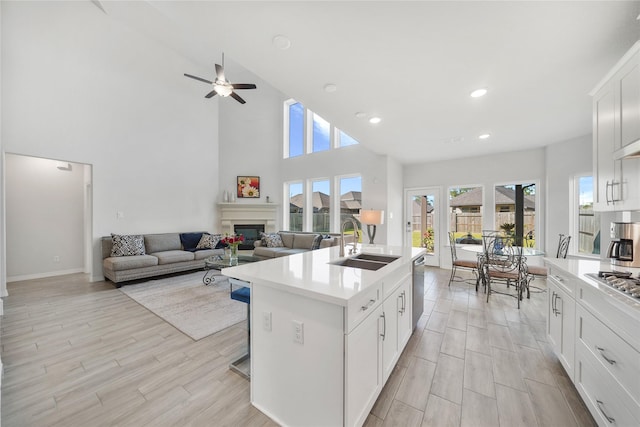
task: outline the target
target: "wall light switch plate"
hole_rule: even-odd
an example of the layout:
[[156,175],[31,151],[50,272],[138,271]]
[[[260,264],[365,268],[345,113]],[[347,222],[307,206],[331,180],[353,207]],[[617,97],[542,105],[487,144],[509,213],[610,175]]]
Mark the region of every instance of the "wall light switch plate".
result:
[[292,321],[293,327],[293,331],[294,335],[293,340],[296,343],[303,344],[304,342],[304,326],[303,322],[302,322],[294,320]]
[[271,331],[272,329],[272,313],[270,312],[264,312],[262,313],[263,317],[263,329],[266,331]]

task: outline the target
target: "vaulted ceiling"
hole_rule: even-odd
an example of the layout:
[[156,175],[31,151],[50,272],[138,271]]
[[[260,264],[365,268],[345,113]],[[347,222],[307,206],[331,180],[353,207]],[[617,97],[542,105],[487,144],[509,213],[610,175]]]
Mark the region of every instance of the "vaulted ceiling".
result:
[[[195,1],[98,2],[109,15],[122,19],[185,55],[205,69],[212,69],[224,51],[235,82],[245,79],[242,68],[231,69],[237,63],[285,94],[296,99],[378,153],[393,156],[403,163],[425,162],[528,149],[591,134],[591,99],[588,93],[627,50],[640,38],[640,1],[610,1],[441,1],[317,1],[247,2]],[[486,96],[472,99],[469,92],[482,87],[489,89]],[[283,51],[273,38],[284,35],[291,45]],[[241,93],[248,103],[259,90]],[[382,119],[376,126],[367,121],[372,115]],[[480,134],[490,134],[490,139],[478,140]],[[326,85],[334,85],[335,91],[326,91]]]

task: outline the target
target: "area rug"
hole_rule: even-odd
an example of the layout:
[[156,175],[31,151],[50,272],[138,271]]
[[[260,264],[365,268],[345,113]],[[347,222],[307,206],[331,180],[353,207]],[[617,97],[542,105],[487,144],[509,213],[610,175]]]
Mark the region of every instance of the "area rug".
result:
[[246,319],[246,304],[230,299],[229,281],[223,276],[217,274],[215,282],[207,286],[203,284],[202,279],[204,272],[198,272],[150,280],[142,283],[126,285],[119,288],[122,292],[178,329],[193,339],[198,340],[220,331]]

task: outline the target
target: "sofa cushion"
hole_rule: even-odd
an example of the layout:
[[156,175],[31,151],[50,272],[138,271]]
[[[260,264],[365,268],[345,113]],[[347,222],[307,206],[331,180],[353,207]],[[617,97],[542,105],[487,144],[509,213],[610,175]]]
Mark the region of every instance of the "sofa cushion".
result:
[[262,242],[267,246],[265,247],[272,248],[282,247],[285,245],[284,244],[280,235],[281,234],[275,233],[261,233],[262,238]]
[[177,250],[168,250],[170,251],[155,252],[150,254],[158,258],[158,263],[159,265],[179,262],[190,261],[194,260],[195,257],[193,253],[187,251]]
[[157,252],[167,251],[174,250],[181,250],[181,245],[180,238],[178,233],[165,233],[163,234],[149,234],[144,236],[144,239],[147,253],[150,254]]
[[197,250],[207,249],[211,249],[215,248],[222,238],[222,234],[215,234],[203,233],[198,243],[195,248]]
[[194,233],[192,232],[190,233],[180,233],[179,235],[183,250],[194,252],[203,235],[202,231]]
[[259,246],[254,248],[253,255],[257,257],[270,258],[271,258],[275,257],[277,253],[285,250],[290,249],[285,247],[275,248],[268,248],[263,246]]
[[114,271],[120,271],[139,268],[150,267],[158,265],[158,258],[150,255],[135,255],[133,256],[128,256],[108,257],[103,260],[103,265],[106,269]]
[[120,235],[112,233],[112,244],[111,257],[145,255],[145,247],[144,240],[142,235]]
[[289,248],[293,248],[294,237],[294,233],[284,232],[279,232],[279,233],[283,242],[284,246]]
[[321,238],[321,235],[317,234],[294,234],[293,246],[290,248],[297,249],[305,249],[310,250],[314,249],[314,244],[315,246],[316,239]]
[[324,248],[338,245],[339,240],[341,239],[338,237],[329,236],[329,237],[326,236],[320,240],[319,248],[321,249]]
[[275,257],[280,257],[292,255],[300,253],[308,252],[308,249],[295,249],[285,248],[281,251],[279,251],[275,253]]

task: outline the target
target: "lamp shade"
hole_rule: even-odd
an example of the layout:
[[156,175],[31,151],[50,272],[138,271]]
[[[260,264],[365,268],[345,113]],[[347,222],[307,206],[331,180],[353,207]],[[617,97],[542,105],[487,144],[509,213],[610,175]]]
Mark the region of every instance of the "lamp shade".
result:
[[360,209],[360,221],[362,224],[381,225],[384,223],[384,210],[376,210]]

